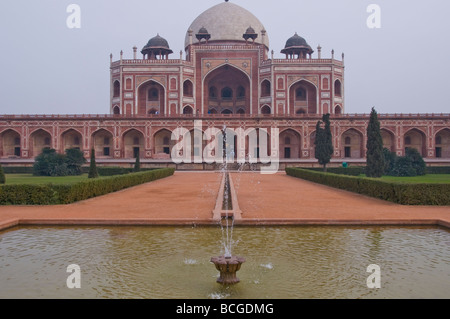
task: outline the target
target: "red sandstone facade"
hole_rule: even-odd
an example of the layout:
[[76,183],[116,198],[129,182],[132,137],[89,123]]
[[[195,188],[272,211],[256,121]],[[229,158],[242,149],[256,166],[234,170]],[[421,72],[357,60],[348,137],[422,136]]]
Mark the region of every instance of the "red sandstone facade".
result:
[[[93,147],[100,162],[117,165],[133,162],[138,151],[143,165],[171,165],[170,153],[176,142],[171,139],[171,131],[181,127],[194,131],[194,120],[202,120],[202,131],[214,127],[267,129],[270,135],[271,128],[279,128],[279,147],[268,150],[277,153],[283,165],[315,164],[314,151],[315,125],[323,114],[330,113],[335,152],[333,162],[365,163],[366,130],[369,116],[361,114],[345,114],[344,54],[339,61],[332,52],[330,58],[322,58],[320,46],[315,58],[310,46],[296,34],[288,40],[284,49],[285,59],[273,59],[274,52],[269,52],[268,35],[262,26],[259,31],[245,23],[259,24],[248,11],[226,1],[206,11],[194,21],[186,36],[185,59],[181,51],[178,59],[169,59],[172,52],[166,40],[157,35],[141,50],[142,58],[137,58],[137,47],[133,48],[133,59],[124,59],[121,51],[119,61],[114,61],[111,54],[111,102],[109,115],[48,115],[36,116],[0,115],[0,163],[11,165],[31,163],[44,147],[50,147],[62,152],[69,148],[80,148],[88,159]],[[385,147],[402,156],[408,147],[415,147],[430,164],[450,163],[450,114],[421,114],[415,115],[379,114]],[[220,18],[228,14],[241,17],[240,21],[226,30],[220,26]],[[193,147],[192,156],[202,151]],[[199,143],[203,146],[209,142],[205,140]],[[192,133],[192,145],[196,142]],[[198,31],[192,28],[201,25]]]

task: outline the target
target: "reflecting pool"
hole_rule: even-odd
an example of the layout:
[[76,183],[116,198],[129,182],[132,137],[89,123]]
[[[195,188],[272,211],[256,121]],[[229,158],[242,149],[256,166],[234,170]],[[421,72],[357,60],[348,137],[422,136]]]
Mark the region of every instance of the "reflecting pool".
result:
[[[198,299],[230,298],[237,299],[358,298],[450,298],[450,231],[440,227],[381,227],[307,226],[301,227],[235,227],[233,253],[246,259],[239,273],[240,284],[232,286],[223,286],[215,282],[219,273],[210,262],[211,257],[224,253],[221,249],[222,234],[219,227],[19,227],[0,232],[0,298],[167,298]],[[69,289],[66,282],[69,275],[67,267],[73,264],[79,265],[81,270],[81,289]],[[381,272],[381,289],[370,289],[367,285],[367,278],[371,275],[366,268],[373,264],[379,265]]]

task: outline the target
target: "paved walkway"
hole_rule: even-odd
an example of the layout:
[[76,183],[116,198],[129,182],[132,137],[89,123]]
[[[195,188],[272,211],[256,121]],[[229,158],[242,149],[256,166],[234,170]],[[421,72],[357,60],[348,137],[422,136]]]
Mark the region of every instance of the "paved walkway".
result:
[[285,175],[287,174],[266,175],[246,173],[232,174],[242,215],[243,223],[254,223],[281,224],[439,224],[450,227],[450,206],[405,206],[333,188]]
[[[47,206],[0,206],[0,230],[11,226],[36,224],[49,225],[206,225],[214,224],[212,217],[222,176],[213,172],[176,172],[173,176],[111,194],[69,205]],[[442,225],[450,227],[450,206],[441,207],[403,206],[331,188],[288,176],[283,173],[272,175],[262,175],[258,173],[233,173],[232,176],[242,214],[241,224],[269,224],[273,225],[296,224],[387,224],[394,225],[415,224]]]

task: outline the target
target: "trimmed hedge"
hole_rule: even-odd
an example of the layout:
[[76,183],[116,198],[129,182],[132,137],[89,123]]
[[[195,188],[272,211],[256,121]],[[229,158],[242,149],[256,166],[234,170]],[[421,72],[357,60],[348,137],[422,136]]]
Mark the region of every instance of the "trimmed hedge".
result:
[[67,204],[118,191],[127,188],[170,176],[174,174],[174,168],[164,168],[155,170],[128,174],[97,179],[92,179],[69,185],[55,185],[51,184],[41,185],[8,185],[0,186],[0,205],[48,205]]
[[[365,173],[365,167],[362,167],[356,166],[354,167],[346,167],[348,168],[340,167],[331,167],[327,168],[327,172],[336,174],[354,176],[358,176]],[[323,168],[303,168],[305,169],[319,172],[323,172]]]
[[390,182],[366,178],[364,177],[346,176],[330,173],[319,172],[296,168],[286,168],[286,173],[290,176],[297,177],[317,183],[341,189],[376,198],[404,205],[450,205],[450,184],[427,184],[423,183],[418,184]]
[[[133,172],[134,168],[115,167],[101,166],[96,166],[100,176],[110,176],[127,174]],[[9,166],[3,166],[5,174],[33,174],[33,167]],[[87,174],[89,170],[89,166],[82,166],[82,173]],[[141,168],[141,171],[146,171],[153,170],[156,168]]]
[[450,166],[445,166],[441,167],[427,167],[426,170],[426,174],[450,174]]
[[32,166],[28,167],[22,166],[5,166],[3,167],[5,175],[6,174],[33,174],[33,168]]

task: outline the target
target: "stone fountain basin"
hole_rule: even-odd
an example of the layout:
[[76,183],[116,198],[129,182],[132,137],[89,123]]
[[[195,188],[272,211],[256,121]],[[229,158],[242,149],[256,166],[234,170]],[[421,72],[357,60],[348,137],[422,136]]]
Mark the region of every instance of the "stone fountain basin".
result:
[[220,272],[220,275],[216,282],[227,285],[228,284],[235,284],[241,281],[237,278],[236,273],[241,267],[242,263],[244,263],[245,259],[241,257],[235,256],[228,257],[222,256],[217,257],[212,257],[211,262],[215,264],[216,269]]

